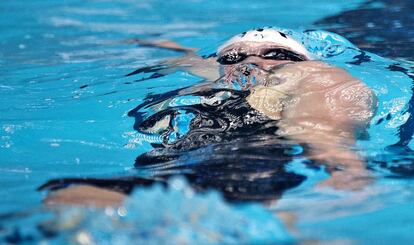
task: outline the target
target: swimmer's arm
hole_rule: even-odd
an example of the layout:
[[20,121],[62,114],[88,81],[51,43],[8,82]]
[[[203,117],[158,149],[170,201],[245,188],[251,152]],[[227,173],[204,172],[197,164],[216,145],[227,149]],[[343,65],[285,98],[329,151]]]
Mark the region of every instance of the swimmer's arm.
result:
[[[325,164],[331,173],[331,178],[324,183],[339,189],[360,189],[368,183],[369,175],[363,159],[354,149],[356,141],[356,135],[367,128],[376,108],[376,98],[374,93],[360,81],[349,74],[345,70],[317,62],[302,62],[288,68],[309,73],[296,85],[287,89],[286,93],[293,93],[297,100],[296,106],[288,107],[283,110],[279,125],[281,131],[285,136],[308,146],[308,156],[312,159]],[[289,75],[293,70],[281,70]]]
[[189,53],[193,53],[197,51],[198,50],[197,48],[187,47],[181,45],[175,42],[168,40],[147,40],[135,38],[131,39],[124,40],[124,43],[131,44],[138,44],[139,46],[148,47],[160,48],[180,52]]
[[59,206],[61,205],[99,207],[97,208],[114,207],[121,206],[126,196],[124,193],[93,186],[84,184],[82,185],[76,185],[50,192],[47,197],[43,201],[43,203],[48,206]]
[[[367,185],[372,179],[365,165],[365,159],[355,151],[356,138],[355,136],[359,130],[363,130],[368,124],[371,117],[366,117],[365,120],[355,120],[348,114],[349,110],[341,110],[339,107],[334,118],[320,118],[313,124],[302,126],[302,128],[305,133],[291,136],[293,138],[309,146],[309,150],[308,154],[310,158],[326,165],[331,175],[331,178],[320,184],[333,187],[339,189],[360,189]],[[343,108],[352,108],[362,114],[374,110],[368,105],[356,105],[351,102]],[[365,93],[373,93],[366,88]],[[323,130],[319,128],[321,126],[329,129]],[[340,100],[338,97],[333,99]]]
[[177,58],[168,59],[154,66],[146,67],[151,69],[140,68],[126,75],[128,76],[133,75],[145,72],[145,70],[150,71],[154,71],[161,76],[169,74],[179,70],[188,72],[194,75],[202,78],[206,81],[216,81],[219,77],[219,66],[214,57],[206,58],[201,57],[196,54],[197,48],[187,47],[183,46],[172,41],[166,40],[153,40],[131,39],[127,39],[124,43],[137,44],[140,46],[147,47],[151,47],[165,49],[184,53],[184,56]]
[[129,193],[136,187],[140,187],[151,186],[155,181],[162,184],[166,182],[162,179],[149,179],[137,177],[120,177],[116,178],[111,178],[107,179],[103,178],[73,178],[53,179],[47,182],[38,188],[39,191],[46,191],[47,195],[43,202],[46,206],[65,205],[87,206],[96,207],[109,207],[120,206]]
[[341,135],[335,132],[318,132],[317,129],[310,127],[302,130],[312,132],[312,133],[289,136],[289,138],[304,144],[307,145],[307,151],[306,153],[309,158],[325,165],[331,176],[325,181],[319,184],[319,186],[329,186],[338,189],[358,190],[364,187],[372,181],[372,177],[365,165],[365,159],[354,150],[356,140],[351,131],[346,132],[347,136]]
[[355,144],[354,129],[348,127],[353,122],[349,122],[341,124],[337,121],[329,118],[312,118],[308,117],[298,118],[283,118],[282,109],[278,106],[284,99],[282,95],[270,88],[256,88],[247,98],[250,105],[270,118],[275,120],[279,120],[279,134],[280,134],[290,139],[306,145],[308,158],[326,165],[328,170],[331,174],[331,177],[321,185],[330,186],[339,189],[358,189],[364,187],[368,182],[367,176],[369,175],[365,169],[364,161],[362,157],[352,150]]

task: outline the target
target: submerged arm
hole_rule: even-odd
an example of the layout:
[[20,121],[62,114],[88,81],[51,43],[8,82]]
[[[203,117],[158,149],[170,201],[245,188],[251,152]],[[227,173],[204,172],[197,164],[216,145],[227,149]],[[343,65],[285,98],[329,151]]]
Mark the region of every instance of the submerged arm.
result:
[[[279,109],[274,113],[270,113],[256,104],[254,107],[271,118],[279,119],[279,134],[303,144],[307,146],[307,151],[309,158],[325,164],[331,173],[331,178],[324,183],[340,189],[358,189],[365,185],[369,176],[365,166],[363,157],[354,150],[357,135],[367,127],[375,111],[376,101],[374,93],[360,81],[342,69],[330,66],[321,62],[310,61],[296,63],[279,70],[278,75],[285,82],[267,89],[267,94],[270,89],[279,91]],[[275,105],[275,101],[267,104]],[[256,93],[261,91],[256,89]]]

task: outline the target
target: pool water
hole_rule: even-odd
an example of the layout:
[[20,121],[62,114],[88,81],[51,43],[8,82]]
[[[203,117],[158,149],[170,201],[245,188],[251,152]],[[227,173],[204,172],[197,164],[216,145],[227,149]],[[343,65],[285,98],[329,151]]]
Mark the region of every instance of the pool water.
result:
[[[273,1],[185,1],[68,1],[36,1],[11,1],[0,4],[0,27],[2,34],[0,45],[0,178],[1,210],[0,237],[9,243],[48,240],[55,243],[63,243],[68,240],[84,244],[108,241],[123,243],[139,238],[156,243],[185,238],[187,243],[305,243],[310,241],[366,244],[409,243],[413,241],[414,215],[412,210],[414,165],[413,116],[413,71],[414,49],[409,44],[414,38],[410,1],[358,1],[336,2],[320,0],[307,4],[299,0],[277,3]],[[267,144],[240,143],[239,150],[232,154],[229,145],[203,144],[196,149],[180,152],[181,160],[142,167],[141,162],[155,163],[157,159],[152,153],[160,151],[149,138],[144,138],[134,126],[139,115],[133,111],[148,100],[159,101],[169,93],[200,83],[200,78],[184,72],[179,72],[155,79],[137,81],[142,77],[125,75],[140,67],[144,67],[181,54],[173,51],[133,45],[123,41],[132,38],[173,40],[183,45],[202,49],[201,54],[210,54],[219,43],[234,35],[252,28],[270,26],[293,29],[326,29],[340,34],[367,52],[348,49],[324,60],[346,70],[366,83],[377,94],[379,105],[366,137],[358,141],[357,151],[367,158],[367,166],[377,179],[364,189],[354,192],[315,188],[317,184],[328,177],[323,167],[313,165],[302,154],[302,147],[278,139]],[[40,204],[47,194],[35,190],[50,180],[65,178],[102,178],[107,179],[182,174],[190,177],[174,192],[155,186],[140,189],[130,197],[127,215],[123,210],[105,211],[66,209],[56,216]],[[266,178],[250,191],[250,182],[242,181],[234,183],[248,190],[239,192],[224,191],[220,182],[211,177],[221,173],[251,174],[256,171],[274,171],[278,176]],[[175,217],[170,225],[149,217],[143,221],[139,219],[145,210],[149,213]],[[201,212],[196,205],[216,211],[215,215],[204,217],[188,225],[188,218]],[[71,221],[70,229],[63,227],[50,233],[50,217],[59,224]],[[120,225],[124,219],[146,231],[140,233]],[[164,240],[154,240],[154,232],[164,226]],[[280,223],[280,217],[287,215],[294,229]],[[255,142],[251,132],[241,131],[241,136]],[[152,208],[159,203],[174,203],[173,207]],[[242,219],[245,225],[235,231],[233,226]],[[269,227],[261,233],[256,231],[258,226]],[[239,164],[230,164],[234,156],[239,158]],[[77,213],[86,218],[73,221]],[[208,194],[191,191],[208,189]],[[184,206],[189,213],[177,211]],[[213,163],[228,166],[224,170]],[[189,119],[183,115],[177,121]],[[253,155],[253,164],[247,160]]]

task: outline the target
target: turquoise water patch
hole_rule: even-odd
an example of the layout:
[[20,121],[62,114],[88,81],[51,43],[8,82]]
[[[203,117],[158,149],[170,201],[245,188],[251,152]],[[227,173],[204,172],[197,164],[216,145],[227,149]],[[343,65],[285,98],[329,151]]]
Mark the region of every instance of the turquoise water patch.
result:
[[[0,27],[2,34],[0,45],[0,167],[0,193],[3,198],[0,207],[2,215],[1,224],[11,229],[6,238],[21,241],[45,240],[50,234],[39,233],[37,225],[52,216],[40,203],[47,194],[35,190],[50,179],[68,178],[105,178],[153,175],[152,169],[133,169],[137,156],[151,151],[164,143],[163,136],[153,132],[138,132],[134,127],[134,119],[127,114],[150,97],[198,84],[201,79],[186,72],[178,72],[146,81],[139,81],[144,77],[124,77],[136,68],[156,64],[165,59],[182,55],[173,51],[136,46],[124,40],[134,38],[175,40],[181,44],[202,49],[201,53],[210,55],[218,44],[233,35],[255,27],[276,26],[298,30],[319,28],[314,22],[342,11],[356,9],[362,1],[335,2],[320,0],[307,4],[299,0],[285,2],[263,1],[255,3],[248,1],[146,1],[142,2],[120,1],[37,1],[15,1],[3,3],[0,9]],[[274,153],[270,156],[265,154],[259,163],[253,166],[246,161],[251,156],[236,144],[220,152],[217,147],[209,147],[181,157],[180,165],[169,166],[177,169],[197,164],[207,159],[223,159],[243,155],[244,164],[242,169],[257,173],[251,179],[241,178],[245,185],[263,177],[266,186],[287,186],[292,189],[280,194],[278,190],[252,189],[259,193],[279,193],[270,197],[277,203],[255,204],[245,207],[229,204],[216,194],[193,194],[191,201],[185,193],[154,187],[136,190],[126,205],[132,210],[127,216],[108,211],[77,211],[89,219],[78,224],[79,230],[56,235],[51,242],[61,242],[65,239],[93,239],[100,242],[127,242],[134,238],[164,242],[170,239],[184,239],[190,243],[271,243],[314,240],[348,242],[409,242],[413,223],[409,207],[414,198],[410,189],[413,141],[409,139],[404,149],[390,150],[389,146],[401,142],[404,125],[409,129],[410,101],[412,94],[412,63],[387,59],[360,50],[340,36],[316,31],[311,36],[298,32],[294,37],[305,41],[309,50],[329,63],[341,67],[366,83],[378,96],[378,108],[365,137],[359,140],[355,150],[366,156],[376,178],[375,184],[356,194],[317,189],[318,183],[328,178],[325,168],[311,165],[303,156],[304,148],[296,144],[269,146],[253,140],[249,143],[258,147],[259,155],[262,147]],[[171,122],[170,143],[177,142],[190,131],[189,126],[195,115],[176,108],[217,102],[201,96],[176,96],[161,108],[179,111]],[[298,233],[289,234],[280,221],[285,211],[295,216]],[[192,216],[199,211],[196,206],[205,207],[214,212],[192,222]],[[266,169],[280,167],[274,159],[279,157],[288,162],[283,170]],[[380,43],[386,35],[372,35],[367,40]],[[327,28],[346,28],[344,23],[331,23],[323,26]],[[389,6],[376,3],[365,7],[370,10]],[[164,222],[162,215],[171,215],[173,224]],[[144,120],[157,110],[146,108]],[[154,236],[154,228],[163,231],[164,236]],[[225,166],[238,168],[237,164],[227,161]],[[231,97],[223,93],[219,100],[225,101]],[[266,179],[274,170],[278,178]],[[23,234],[39,234],[31,239]],[[63,211],[68,217],[74,213]],[[241,187],[240,193],[249,192]],[[162,164],[156,170],[162,172]],[[196,170],[189,168],[186,173]],[[144,221],[142,214],[148,215]],[[105,227],[104,222],[112,223]]]

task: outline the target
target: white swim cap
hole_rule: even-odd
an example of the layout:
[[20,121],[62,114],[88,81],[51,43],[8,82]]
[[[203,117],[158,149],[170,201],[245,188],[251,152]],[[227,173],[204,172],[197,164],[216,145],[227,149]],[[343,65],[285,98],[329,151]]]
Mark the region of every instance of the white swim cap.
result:
[[268,42],[273,43],[279,46],[287,49],[304,56],[309,60],[313,60],[314,58],[302,44],[287,34],[275,28],[259,28],[261,29],[256,29],[245,32],[240,34],[233,37],[218,48],[217,53],[218,55],[222,51],[227,47],[231,45],[236,43],[247,42],[256,42],[261,43]]

